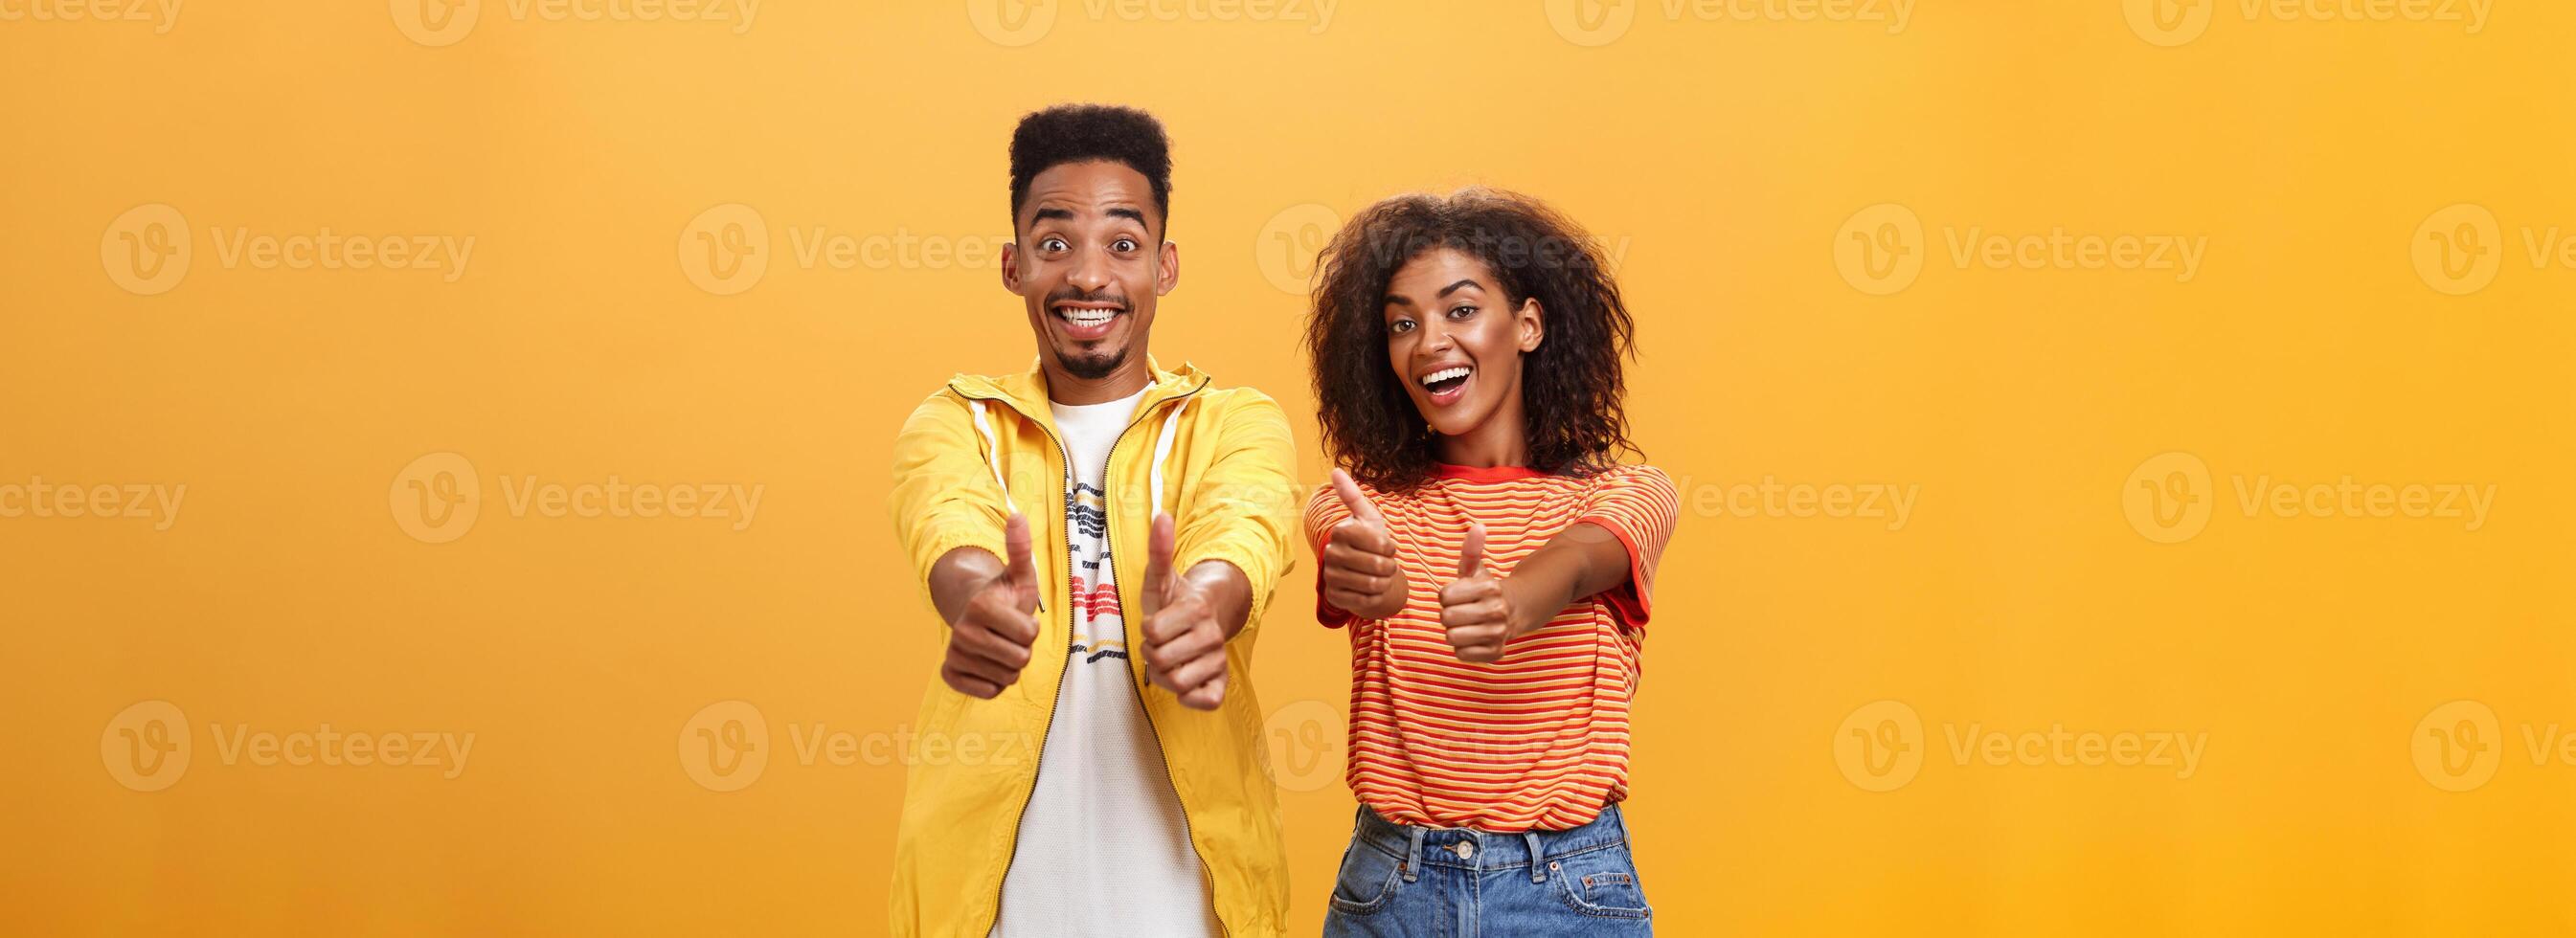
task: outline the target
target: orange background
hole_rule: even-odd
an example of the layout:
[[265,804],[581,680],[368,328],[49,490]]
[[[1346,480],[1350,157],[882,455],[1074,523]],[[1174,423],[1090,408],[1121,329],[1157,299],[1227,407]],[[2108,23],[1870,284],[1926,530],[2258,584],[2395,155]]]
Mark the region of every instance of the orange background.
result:
[[[751,23],[641,20],[632,5],[186,4],[171,22],[61,20],[59,4],[0,0],[0,335],[0,724],[15,757],[0,823],[0,905],[24,934],[879,933],[909,728],[940,633],[915,600],[884,517],[889,443],[903,414],[950,373],[1025,368],[1033,346],[988,248],[1007,235],[1005,141],[1019,113],[1063,99],[1141,104],[1172,129],[1181,287],[1164,302],[1153,349],[1312,412],[1295,340],[1316,235],[1378,196],[1485,182],[1547,197],[1617,250],[1645,347],[1628,389],[1639,440],[1685,488],[1638,701],[1631,815],[1643,877],[1665,934],[2525,934],[2575,931],[2576,760],[2548,744],[2576,730],[2568,531],[2573,269],[2549,244],[2576,235],[2566,58],[2576,7],[2509,4],[2479,24],[2318,18],[2365,5],[1921,4],[1900,29],[1796,4],[1341,3],[1256,10],[1222,4],[761,4]],[[1312,560],[1305,555],[1273,605],[1256,675],[1284,791],[1298,932],[1317,927],[1352,805],[1337,776],[1348,649],[1310,621]],[[750,519],[560,515],[508,504],[523,487],[610,481],[761,490]],[[222,739],[340,731],[476,735],[462,767],[266,764]],[[333,269],[227,253],[242,236],[284,238],[335,235],[475,238],[462,269]],[[1992,264],[1974,239],[2057,232],[2120,243],[2203,239],[2197,268],[2108,269],[2009,240]],[[44,484],[187,486],[175,516],[45,518],[23,507]],[[690,748],[702,711],[730,700],[765,722],[766,765],[732,792]],[[2167,731],[2202,740],[2195,764],[2095,764],[2019,735],[2057,729],[2146,745]],[[2367,491],[2457,485],[2493,493],[2482,516],[2372,517]],[[1786,498],[1809,492],[1913,491],[1906,518],[1808,512]],[[475,471],[471,525],[437,526],[413,496],[463,481],[443,452]],[[187,269],[146,276],[175,232],[119,219],[152,204],[185,219]],[[2300,500],[2285,518],[2263,495],[2351,477],[2362,502]],[[759,250],[758,274],[708,268],[701,234]],[[188,729],[187,766],[134,762],[176,722]],[[853,764],[796,758],[814,733],[852,733]],[[851,236],[850,263],[799,257],[818,234]]]

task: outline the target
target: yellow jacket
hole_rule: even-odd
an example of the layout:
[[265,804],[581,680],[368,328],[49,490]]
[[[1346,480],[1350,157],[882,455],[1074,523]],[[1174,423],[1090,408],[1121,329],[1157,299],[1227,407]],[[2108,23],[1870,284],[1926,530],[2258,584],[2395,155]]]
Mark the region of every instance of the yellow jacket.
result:
[[[1069,477],[1040,370],[1004,377],[958,376],[912,412],[895,443],[892,517],[926,604],[929,569],[948,550],[971,545],[1004,557],[1003,526],[1013,508],[1027,516],[1043,581],[1039,636],[1019,681],[992,700],[976,700],[933,679],[915,722],[924,753],[909,768],[889,906],[895,936],[984,936],[991,928],[1068,657],[1071,607],[1063,504]],[[1146,681],[1142,653],[1127,658],[1160,744],[1220,921],[1229,936],[1282,935],[1287,915],[1287,875],[1280,816],[1253,689],[1251,657],[1261,613],[1290,559],[1298,518],[1292,437],[1281,408],[1258,390],[1217,388],[1193,366],[1168,373],[1148,359],[1152,379],[1133,420],[1112,447],[1106,482],[1112,562],[1123,608],[1138,609],[1147,537],[1157,507],[1176,518],[1175,572],[1209,559],[1229,561],[1247,576],[1253,599],[1250,618],[1228,646],[1228,685],[1218,711],[1189,710],[1171,692]],[[1136,619],[1127,621],[1127,647],[1142,648]]]

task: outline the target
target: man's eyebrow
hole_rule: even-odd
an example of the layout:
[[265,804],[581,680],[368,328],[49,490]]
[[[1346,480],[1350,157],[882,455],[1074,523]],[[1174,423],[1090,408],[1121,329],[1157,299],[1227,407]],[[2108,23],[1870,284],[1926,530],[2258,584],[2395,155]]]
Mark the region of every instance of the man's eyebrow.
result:
[[1075,217],[1073,212],[1069,209],[1058,207],[1043,207],[1038,209],[1033,219],[1037,221],[1054,220],[1070,221]]
[[1106,214],[1114,217],[1130,219],[1142,226],[1146,224],[1146,220],[1139,209],[1127,207],[1113,207],[1106,210]]

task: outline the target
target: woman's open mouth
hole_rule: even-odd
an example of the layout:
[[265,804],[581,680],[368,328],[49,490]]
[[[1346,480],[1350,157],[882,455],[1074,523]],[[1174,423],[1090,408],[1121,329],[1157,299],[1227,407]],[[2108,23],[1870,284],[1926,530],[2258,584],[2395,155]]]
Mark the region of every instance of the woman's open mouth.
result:
[[1049,312],[1059,320],[1067,337],[1079,341],[1091,341],[1105,338],[1114,326],[1118,317],[1124,313],[1123,307],[1111,304],[1081,303],[1061,303],[1053,306]]
[[1465,386],[1472,380],[1474,368],[1462,365],[1445,368],[1422,375],[1417,380],[1426,390],[1433,406],[1447,406],[1463,398]]

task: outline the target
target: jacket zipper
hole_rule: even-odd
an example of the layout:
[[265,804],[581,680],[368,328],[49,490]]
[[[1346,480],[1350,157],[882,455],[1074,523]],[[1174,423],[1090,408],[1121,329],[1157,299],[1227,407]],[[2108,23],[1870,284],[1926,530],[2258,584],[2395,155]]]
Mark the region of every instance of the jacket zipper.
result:
[[[1179,793],[1177,779],[1170,766],[1170,761],[1164,750],[1161,736],[1150,707],[1144,704],[1148,690],[1132,667],[1125,670],[1136,690],[1138,703],[1154,740],[1157,754],[1165,764],[1167,781],[1172,787],[1176,803],[1181,809],[1184,837],[1201,869],[1203,884],[1207,889],[1212,917],[1216,917],[1220,936],[1231,936],[1231,930],[1217,909],[1217,904],[1212,870],[1205,857],[1198,849],[1189,817],[1189,809]],[[1165,403],[1175,406],[1185,404],[1187,399],[1205,386],[1204,382]],[[1138,425],[1151,418],[1141,418],[1121,433],[1120,441]],[[1141,636],[1143,624],[1140,620],[1137,624],[1137,634]],[[1110,543],[1112,557],[1114,562],[1115,546]],[[1160,512],[1161,505],[1153,505],[1154,512]],[[1148,589],[1154,584],[1141,584]],[[1130,648],[1141,655],[1141,650]],[[1149,532],[1151,525],[1149,513]]]
[[[1221,914],[1216,914],[1216,903],[1212,872],[1204,856],[1198,850],[1190,824],[1187,804],[1181,801],[1176,778],[1172,775],[1168,758],[1164,758],[1167,782],[1172,785],[1176,803],[1181,806],[1184,835],[1200,865],[1203,883],[1208,889],[1212,913],[1218,920],[1221,935],[1232,934]],[[1014,820],[1011,848],[1005,857],[1003,881],[1007,882],[1007,871],[1016,858],[1018,824],[1034,794],[1037,773],[1043,771],[1043,751],[1050,734],[1055,710],[1061,703],[1064,683],[1060,677],[1054,702],[1050,706],[1047,724],[1042,729],[1039,748],[1040,758]],[[1048,430],[1041,423],[1040,428],[1058,448],[1062,475],[1060,496],[1071,493],[1073,484],[1069,450],[1059,436]],[[1139,706],[1143,709],[1149,729],[1153,733],[1158,756],[1162,753],[1161,738],[1150,709],[1142,704],[1146,688],[1137,684]],[[1151,418],[1147,415],[1135,418],[1112,442],[1110,462],[1114,462],[1115,449],[1135,428]],[[1066,568],[1068,593],[1074,578],[1075,564],[1068,526],[1064,540],[1067,550]],[[1184,401],[1206,387],[1207,381],[1202,380],[1197,386],[1159,403],[1158,406]],[[987,921],[983,932],[989,933],[998,918],[1001,893],[997,884],[995,912]],[[972,396],[960,392],[961,396],[976,400],[995,401],[1018,410],[1016,403],[1004,398]],[[1114,559],[1114,544],[1110,543],[1107,521],[1112,516],[1104,512],[1104,547],[1110,548]],[[1064,607],[1069,637],[1074,624],[1072,620],[1074,604],[1067,602]],[[1132,685],[1137,681],[1132,666],[1126,669]],[[1102,473],[1105,483],[1107,468],[1105,464]],[[1058,523],[1063,523],[1058,510]]]

